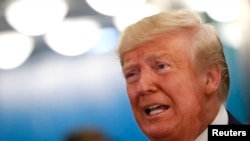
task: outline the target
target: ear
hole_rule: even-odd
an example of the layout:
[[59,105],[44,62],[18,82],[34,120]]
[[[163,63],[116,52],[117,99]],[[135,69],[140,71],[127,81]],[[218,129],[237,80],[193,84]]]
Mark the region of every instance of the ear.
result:
[[221,69],[218,64],[216,64],[212,66],[208,69],[208,71],[206,75],[206,79],[205,90],[206,94],[210,95],[216,92],[219,88],[220,83],[221,79]]

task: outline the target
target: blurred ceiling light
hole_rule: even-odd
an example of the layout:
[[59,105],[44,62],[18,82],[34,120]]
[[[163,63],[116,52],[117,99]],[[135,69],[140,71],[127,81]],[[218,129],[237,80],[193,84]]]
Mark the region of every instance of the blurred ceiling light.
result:
[[218,27],[220,28],[218,28],[221,35],[223,41],[230,45],[230,47],[235,48],[233,49],[238,49],[242,46],[243,40],[243,34],[242,30],[238,24],[234,23],[228,23],[224,24],[220,24]]
[[210,1],[204,0],[186,0],[184,1],[188,8],[189,8],[197,12],[205,12],[206,11],[207,3],[208,2]]
[[126,13],[132,9],[136,8],[142,5],[147,1],[145,0],[86,0],[86,1],[89,5],[91,7],[96,11],[102,14],[109,16],[114,16]]
[[22,64],[28,59],[34,48],[34,42],[33,38],[26,36],[16,32],[4,32],[0,33],[0,69],[2,69],[6,70],[13,69],[18,67]]
[[6,8],[5,13],[5,17],[8,23],[15,29],[19,32],[20,32],[27,35],[35,36],[44,34],[55,27],[57,25],[64,19],[68,11],[68,2],[67,4],[65,0],[16,0],[9,2]]
[[219,22],[230,22],[236,20],[238,18],[239,18],[241,11],[241,1],[239,0],[209,0],[207,4],[207,6],[206,11],[209,16],[213,19]]
[[147,4],[157,7],[157,9],[159,9],[161,11],[167,10],[173,8],[173,6],[174,0],[147,0],[145,4]]
[[101,32],[100,25],[94,20],[90,18],[87,18],[81,17],[79,18],[70,18],[66,19],[54,30],[50,32],[44,36],[44,39],[47,44],[51,49],[60,54],[67,56],[77,56],[82,54],[90,50],[96,44],[100,37]]
[[119,31],[123,31],[127,26],[136,22],[145,17],[150,16],[152,15],[160,12],[160,9],[154,5],[150,4],[145,4],[141,6],[140,6],[135,9],[131,9],[125,13],[121,15],[116,16],[113,18],[113,22],[115,26]]

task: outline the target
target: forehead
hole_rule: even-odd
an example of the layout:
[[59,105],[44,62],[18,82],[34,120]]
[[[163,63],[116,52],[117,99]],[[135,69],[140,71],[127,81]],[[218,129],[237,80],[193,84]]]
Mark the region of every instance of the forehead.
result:
[[162,58],[181,59],[184,57],[192,55],[190,53],[190,47],[192,42],[189,37],[181,34],[174,34],[168,35],[170,34],[166,35],[163,35],[137,45],[133,47],[133,49],[125,53],[124,54],[122,58],[122,65],[135,61],[136,59],[140,57],[146,60],[153,59]]

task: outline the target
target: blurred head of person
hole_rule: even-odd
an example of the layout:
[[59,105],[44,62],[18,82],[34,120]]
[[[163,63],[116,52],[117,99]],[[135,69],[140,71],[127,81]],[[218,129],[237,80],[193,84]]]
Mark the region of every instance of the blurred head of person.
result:
[[81,129],[76,129],[69,132],[66,136],[65,141],[111,141],[104,132],[101,131],[95,128],[79,128]]

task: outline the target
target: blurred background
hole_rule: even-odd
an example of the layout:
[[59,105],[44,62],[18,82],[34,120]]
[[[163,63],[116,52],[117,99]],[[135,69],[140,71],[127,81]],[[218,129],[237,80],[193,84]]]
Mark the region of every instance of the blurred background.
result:
[[136,124],[131,111],[125,88],[125,82],[122,76],[119,60],[115,53],[118,37],[126,26],[142,18],[164,10],[177,9],[189,9],[197,12],[205,22],[213,24],[217,29],[224,45],[224,49],[229,68],[231,83],[228,99],[226,103],[227,108],[243,123],[250,123],[250,96],[249,92],[250,84],[250,46],[250,0],[0,0],[0,141],[63,141],[65,135],[79,128],[97,128],[115,141],[148,141]]

